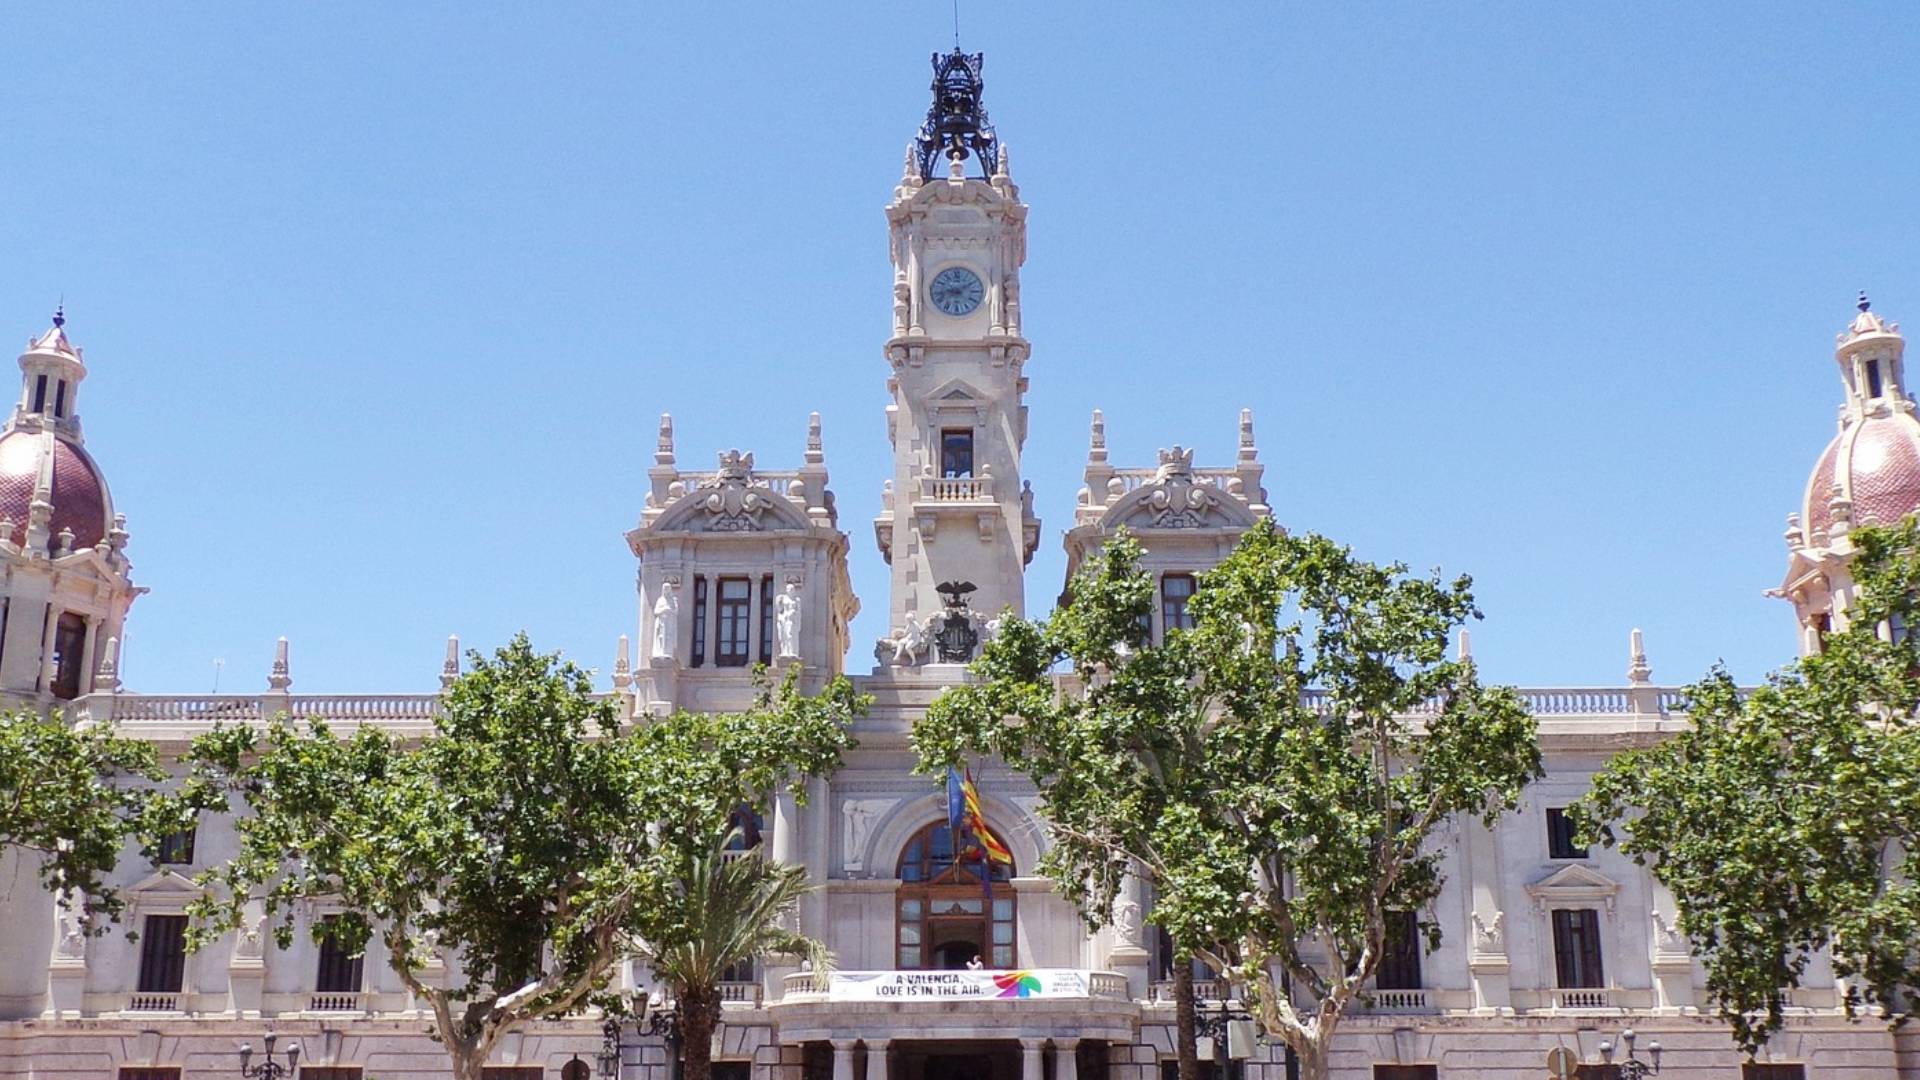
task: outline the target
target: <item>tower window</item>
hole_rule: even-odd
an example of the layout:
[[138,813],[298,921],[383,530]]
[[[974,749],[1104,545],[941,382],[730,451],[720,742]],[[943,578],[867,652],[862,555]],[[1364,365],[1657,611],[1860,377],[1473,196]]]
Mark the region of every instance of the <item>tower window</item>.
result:
[[745,578],[721,578],[718,582],[715,662],[717,666],[745,667],[749,661],[750,593],[750,581]]
[[1868,396],[1874,398],[1882,397],[1882,379],[1879,360],[1867,360],[1866,369],[1868,388]]
[[692,584],[693,592],[691,621],[692,631],[689,659],[689,666],[695,668],[703,666],[705,658],[707,599],[707,583],[704,576],[696,575]]
[[36,380],[32,406],[30,411],[37,413],[44,411],[48,379],[46,375],[42,374],[38,376]]
[[760,581],[759,612],[759,622],[760,644],[759,655],[761,663],[771,664],[773,658],[774,634],[773,575],[763,575]]
[[1187,574],[1167,574],[1161,578],[1162,633],[1174,630],[1188,630],[1193,628],[1195,622],[1187,606],[1196,589],[1195,577]]
[[71,700],[79,696],[86,627],[84,617],[73,613],[63,613],[57,621],[54,645],[54,680],[50,690],[54,696],[63,700]]
[[1583,859],[1589,856],[1588,849],[1576,843],[1574,826],[1563,808],[1553,807],[1546,810],[1546,823],[1548,836],[1549,856],[1553,859]]
[[1599,988],[1605,986],[1600,946],[1598,913],[1594,908],[1554,910],[1551,914],[1557,981],[1559,988]]
[[65,413],[66,394],[67,384],[65,380],[58,380],[56,387],[54,413],[55,417],[63,417]]
[[971,478],[974,474],[974,434],[972,429],[943,429],[941,435],[942,478]]

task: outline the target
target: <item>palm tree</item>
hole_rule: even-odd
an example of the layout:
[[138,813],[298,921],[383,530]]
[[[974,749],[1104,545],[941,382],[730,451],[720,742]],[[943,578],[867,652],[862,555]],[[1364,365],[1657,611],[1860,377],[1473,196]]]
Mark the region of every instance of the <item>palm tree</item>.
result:
[[823,943],[788,929],[785,922],[803,895],[811,889],[802,867],[773,862],[760,856],[757,849],[732,849],[740,830],[730,827],[709,850],[693,858],[672,902],[681,908],[672,921],[682,929],[674,943],[649,950],[649,961],[656,978],[671,989],[678,1001],[685,1060],[684,1080],[711,1080],[711,1039],[721,1017],[721,981],[730,967],[766,953],[809,956],[816,971],[825,972],[829,958]]

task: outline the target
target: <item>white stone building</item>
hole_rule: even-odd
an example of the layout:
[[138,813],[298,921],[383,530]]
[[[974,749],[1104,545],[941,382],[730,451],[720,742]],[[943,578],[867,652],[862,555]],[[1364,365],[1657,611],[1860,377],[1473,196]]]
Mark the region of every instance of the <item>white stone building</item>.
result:
[[[873,534],[892,570],[888,634],[859,685],[876,701],[842,770],[816,783],[806,807],[777,798],[765,824],[771,856],[804,865],[819,888],[802,907],[801,928],[827,939],[845,976],[835,981],[773,962],[739,974],[716,1046],[724,1076],[762,1080],[1151,1080],[1171,1064],[1167,954],[1142,922],[1147,897],[1129,896],[1112,928],[1093,934],[1033,869],[1046,841],[1030,788],[988,763],[979,771],[987,816],[1017,860],[990,893],[953,866],[941,794],[910,773],[909,727],[1010,610],[1030,614],[1024,570],[1042,534],[1020,461],[1028,423],[1020,289],[1028,211],[980,104],[979,57],[936,55],[935,102],[886,211],[894,273],[892,334],[885,343],[893,468]],[[1558,818],[1609,755],[1679,728],[1679,693],[1654,685],[1636,633],[1621,686],[1523,691],[1538,717],[1549,773],[1495,829],[1463,823],[1445,835],[1447,888],[1429,913],[1446,935],[1439,951],[1389,964],[1374,1004],[1345,1023],[1334,1058],[1342,1080],[1541,1077],[1555,1047],[1595,1062],[1599,1043],[1628,1027],[1664,1044],[1663,1076],[1920,1080],[1920,1036],[1844,1020],[1830,973],[1815,970],[1758,1068],[1744,1067],[1719,1021],[1703,1014],[1702,974],[1674,929],[1673,899],[1617,852],[1573,849]],[[271,1031],[302,1044],[308,1080],[395,1080],[446,1075],[445,1059],[375,943],[362,961],[302,942],[284,953],[247,931],[189,956],[178,945],[189,874],[234,850],[228,824],[210,820],[158,868],[132,858],[119,874],[142,939],[82,937],[12,854],[0,867],[0,1077],[171,1080],[226,1075],[239,1066],[235,1046]],[[677,708],[725,711],[750,701],[753,665],[794,666],[816,687],[869,648],[848,638],[856,600],[816,413],[794,470],[760,468],[755,452],[721,451],[714,471],[684,471],[665,416],[638,525],[625,537],[638,561],[637,657],[621,638],[612,688],[631,723]],[[294,694],[283,643],[264,694],[165,696],[126,692],[114,677],[123,625],[134,597],[124,527],[83,444],[75,404],[86,367],[57,319],[21,356],[22,396],[0,442],[0,688],[14,700],[116,725],[173,752],[217,720],[253,720],[285,712],[417,733],[437,708],[434,696]],[[1865,305],[1838,347],[1846,394],[1839,435],[1814,470],[1802,515],[1790,526],[1787,582],[1808,649],[1845,609],[1849,527],[1920,508],[1920,423],[1903,388],[1902,337]],[[1153,632],[1180,625],[1195,580],[1256,520],[1273,514],[1249,412],[1240,412],[1237,459],[1212,467],[1175,445],[1145,468],[1111,464],[1098,411],[1065,545],[1075,566],[1123,524],[1142,540],[1160,587]],[[575,1075],[601,1048],[597,1021],[533,1024],[499,1049],[500,1080]],[[888,997],[912,972],[958,969],[978,955],[995,997]],[[622,1077],[667,1077],[660,1039],[628,1040]],[[1279,1050],[1256,1045],[1247,1077],[1278,1080],[1288,1074]],[[627,970],[625,985],[645,990],[645,970]],[[1203,980],[1210,1000],[1231,991]]]

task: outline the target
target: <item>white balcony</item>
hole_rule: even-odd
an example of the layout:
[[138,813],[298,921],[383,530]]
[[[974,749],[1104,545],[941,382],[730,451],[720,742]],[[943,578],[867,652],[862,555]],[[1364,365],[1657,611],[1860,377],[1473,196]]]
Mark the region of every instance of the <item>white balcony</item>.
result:
[[1366,1011],[1376,1014],[1417,1014],[1435,1011],[1429,1003],[1428,991],[1424,989],[1385,989],[1372,991],[1372,1003]]
[[325,1013],[356,1013],[363,1010],[361,995],[357,992],[348,993],[336,992],[317,993],[312,996],[308,1008],[308,1012]]
[[783,977],[782,1003],[813,1002],[874,1001],[952,1005],[964,1002],[1013,1001],[1028,999],[1130,1000],[1127,978],[1119,973],[1070,969],[1027,969],[1007,971],[985,970],[925,970],[800,972]]
[[129,999],[127,1010],[143,1012],[179,1012],[180,995],[176,993],[137,993]]
[[1611,990],[1604,988],[1557,988],[1549,991],[1549,1008],[1555,1011],[1577,1011],[1610,1010],[1616,1007]]
[[723,1005],[730,1005],[756,1007],[762,1003],[763,995],[761,984],[756,981],[730,981],[719,983],[719,994]]
[[991,502],[993,498],[993,478],[989,476],[967,477],[932,477],[922,476],[921,481],[921,499],[937,502]]

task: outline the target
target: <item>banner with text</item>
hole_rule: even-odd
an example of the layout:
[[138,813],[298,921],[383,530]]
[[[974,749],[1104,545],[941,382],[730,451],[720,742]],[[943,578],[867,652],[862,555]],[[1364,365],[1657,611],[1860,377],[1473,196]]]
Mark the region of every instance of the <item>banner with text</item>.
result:
[[970,999],[1085,998],[1090,996],[1090,980],[1088,971],[1069,969],[1027,969],[998,971],[980,970],[833,972],[828,977],[828,996],[831,1000],[864,1001]]

